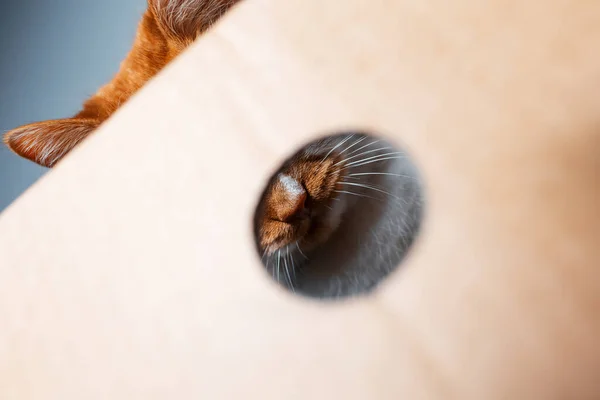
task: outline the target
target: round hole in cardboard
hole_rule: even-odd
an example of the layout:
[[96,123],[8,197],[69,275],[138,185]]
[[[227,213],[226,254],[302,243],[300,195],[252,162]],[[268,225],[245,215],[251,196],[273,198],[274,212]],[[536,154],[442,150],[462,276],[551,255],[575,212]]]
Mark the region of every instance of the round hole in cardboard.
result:
[[279,167],[268,182],[257,207],[254,222],[256,244],[265,270],[276,282],[293,292],[318,298],[333,299],[369,293],[401,263],[414,241],[421,225],[424,198],[422,182],[415,165],[405,151],[395,147],[385,140],[365,132],[346,132],[320,138],[307,144],[292,155]]

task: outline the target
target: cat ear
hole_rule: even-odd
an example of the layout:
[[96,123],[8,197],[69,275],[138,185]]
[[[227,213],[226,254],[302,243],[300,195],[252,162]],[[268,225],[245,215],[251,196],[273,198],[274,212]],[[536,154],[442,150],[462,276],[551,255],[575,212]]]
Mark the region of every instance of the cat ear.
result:
[[149,6],[154,13],[163,29],[181,40],[194,40],[198,35],[206,30],[228,10],[232,6],[240,0],[149,0]]
[[100,124],[97,120],[81,119],[64,119],[60,120],[53,120],[30,124],[20,127],[8,132],[4,137],[4,141],[9,148],[16,153],[21,156],[37,163],[45,167],[51,168],[71,150],[92,132]]

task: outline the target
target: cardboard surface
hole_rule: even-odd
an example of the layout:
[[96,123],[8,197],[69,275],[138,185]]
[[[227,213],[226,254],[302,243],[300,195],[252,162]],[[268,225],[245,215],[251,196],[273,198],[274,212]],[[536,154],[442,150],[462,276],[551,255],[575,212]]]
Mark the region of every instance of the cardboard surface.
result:
[[[600,24],[600,6],[592,2],[551,1],[429,2],[391,1],[249,0],[233,11],[216,28],[153,82],[97,133],[0,217],[0,399],[160,399],[181,398],[332,399],[466,398],[481,399],[579,399],[600,397],[600,344],[600,292],[599,155]],[[251,216],[264,181],[285,156],[316,135],[350,127],[372,129],[407,145],[426,178],[428,201],[425,229],[409,261],[373,296],[334,305],[295,297],[275,286],[261,270],[251,239]]]

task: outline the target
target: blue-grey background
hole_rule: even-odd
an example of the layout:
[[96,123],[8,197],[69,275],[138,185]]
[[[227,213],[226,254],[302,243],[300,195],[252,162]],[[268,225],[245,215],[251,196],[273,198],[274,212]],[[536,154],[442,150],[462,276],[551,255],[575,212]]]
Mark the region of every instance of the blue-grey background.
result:
[[[146,0],[0,0],[0,134],[20,125],[41,120],[68,117],[77,112],[84,100],[112,77],[132,44],[138,22],[145,8]],[[48,170],[20,158],[11,152],[2,144],[0,148],[0,212]]]

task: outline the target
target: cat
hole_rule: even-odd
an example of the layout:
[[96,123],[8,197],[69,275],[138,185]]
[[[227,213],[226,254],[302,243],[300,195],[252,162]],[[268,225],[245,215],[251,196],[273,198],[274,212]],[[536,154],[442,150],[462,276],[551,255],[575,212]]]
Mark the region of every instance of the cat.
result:
[[[364,133],[356,132],[325,137],[308,144],[287,160],[267,184],[255,215],[255,234],[258,250],[266,269],[274,279],[293,291],[322,298],[336,298],[368,293],[399,264],[416,236],[420,223],[422,198],[420,181],[415,167],[405,153],[395,150],[390,144]],[[83,104],[82,110],[73,117],[29,124],[10,131],[4,137],[5,143],[17,154],[46,167],[52,168],[75,147],[91,134],[134,94],[200,36],[240,0],[149,0],[147,9],[141,19],[133,46],[114,78]]]

